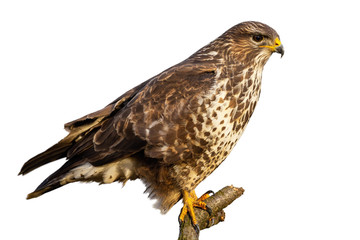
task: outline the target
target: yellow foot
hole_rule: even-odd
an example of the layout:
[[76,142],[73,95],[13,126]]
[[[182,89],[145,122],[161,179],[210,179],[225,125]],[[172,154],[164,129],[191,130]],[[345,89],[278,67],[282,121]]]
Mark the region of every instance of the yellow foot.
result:
[[208,207],[204,201],[206,199],[210,197],[210,194],[214,194],[214,192],[213,191],[209,191],[204,194],[199,198],[196,195],[194,190],[190,191],[192,192],[184,191],[183,192],[183,199],[184,205],[179,216],[179,220],[180,224],[182,224],[187,213],[189,213],[192,223],[198,235],[200,231],[200,229],[197,220],[195,216],[194,207],[197,207],[207,211],[211,217],[212,215],[212,210]]

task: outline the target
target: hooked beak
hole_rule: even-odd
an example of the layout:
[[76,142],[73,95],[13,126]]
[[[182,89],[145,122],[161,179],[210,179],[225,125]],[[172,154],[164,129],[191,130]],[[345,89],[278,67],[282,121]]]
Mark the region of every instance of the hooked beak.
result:
[[276,52],[280,54],[281,54],[281,58],[284,54],[284,48],[280,40],[278,39],[280,38],[276,38],[274,42],[274,45],[270,46],[264,45],[266,46],[259,46],[261,47],[265,47],[270,49],[274,52]]
[[276,46],[275,51],[280,54],[281,54],[281,59],[283,57],[284,53],[284,49],[283,45],[281,45],[277,47]]

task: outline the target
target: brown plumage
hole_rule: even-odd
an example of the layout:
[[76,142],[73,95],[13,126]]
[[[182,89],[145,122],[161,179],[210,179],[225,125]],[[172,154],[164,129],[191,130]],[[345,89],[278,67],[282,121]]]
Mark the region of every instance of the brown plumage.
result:
[[253,112],[259,97],[262,71],[265,64],[273,52],[284,53],[277,33],[267,25],[257,22],[245,22],[235,26],[182,62],[170,68],[130,90],[108,105],[103,109],[66,124],[65,129],[69,131],[69,135],[47,150],[26,162],[19,174],[25,174],[43,165],[64,157],[68,159],[62,167],[52,174],[33,192],[27,198],[34,198],[69,183],[78,181],[108,183],[116,181],[125,182],[129,180],[140,179],[145,183],[151,198],[156,198],[158,202],[157,207],[166,212],[182,198],[184,191],[190,192],[216,168],[228,155],[241,135]]

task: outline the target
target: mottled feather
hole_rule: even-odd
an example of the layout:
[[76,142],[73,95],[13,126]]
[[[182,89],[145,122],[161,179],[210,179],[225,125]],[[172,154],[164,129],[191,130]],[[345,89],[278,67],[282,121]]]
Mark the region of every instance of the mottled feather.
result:
[[[139,178],[145,183],[150,196],[158,200],[157,207],[166,213],[181,197],[182,190],[190,191],[215,170],[228,155],[241,135],[253,112],[260,95],[261,78],[264,65],[274,51],[284,54],[282,45],[276,45],[279,38],[278,34],[267,25],[256,22],[245,22],[235,26],[185,60],[128,91],[103,109],[66,124],[65,129],[69,131],[69,135],[49,149],[29,160],[21,169],[20,174],[25,174],[47,163],[64,157],[68,159],[64,165],[45,180],[38,187],[28,198],[36,197],[69,183],[80,181],[84,182],[95,181],[100,183],[123,182]],[[258,42],[254,36],[261,36],[261,41]]]

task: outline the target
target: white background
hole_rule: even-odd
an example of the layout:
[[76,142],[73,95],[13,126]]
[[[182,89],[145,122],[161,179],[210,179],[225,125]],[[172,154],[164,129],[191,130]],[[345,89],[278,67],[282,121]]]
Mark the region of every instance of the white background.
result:
[[245,187],[245,194],[226,209],[226,221],[212,228],[201,232],[201,239],[347,239],[360,239],[360,155],[359,151],[360,119],[359,110],[360,98],[359,57],[360,51],[359,8],[355,1],[240,1],[144,1],[13,1],[0,2],[0,36],[1,158],[0,239],[177,239],[178,231],[177,217],[183,204],[179,203],[166,215],[161,215],[143,193],[145,189],[140,181],[130,182],[123,188],[118,184],[103,185],[91,184],[71,184],[33,200],[25,200],[26,194],[34,190],[41,181],[63,164],[64,160],[50,164],[23,177],[18,177],[17,173],[26,160],[49,147],[66,135],[63,124],[103,107],[129,89],[184,59],[237,23],[248,20],[257,20],[272,26],[280,35],[286,51],[282,59],[275,53],[265,67],[260,101],[246,131],[229,157],[214,173],[198,186],[197,191],[199,195],[210,189],[216,191],[229,184]]

